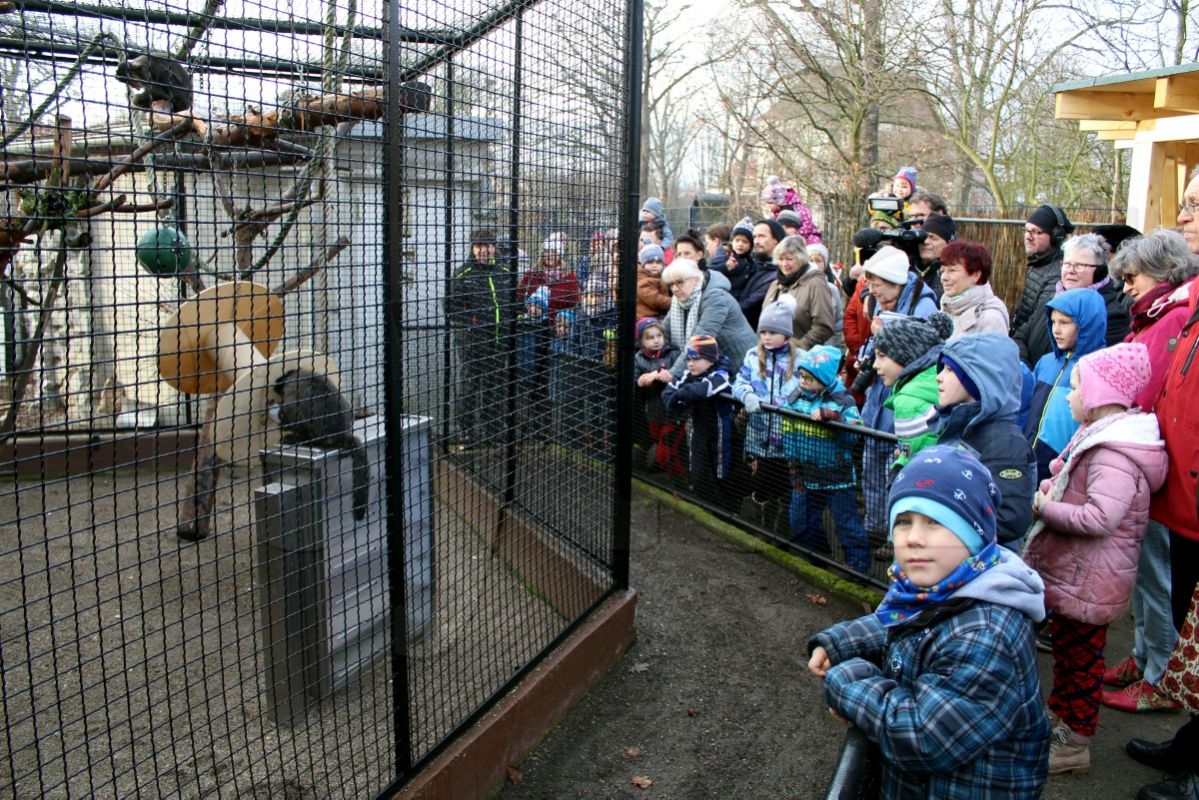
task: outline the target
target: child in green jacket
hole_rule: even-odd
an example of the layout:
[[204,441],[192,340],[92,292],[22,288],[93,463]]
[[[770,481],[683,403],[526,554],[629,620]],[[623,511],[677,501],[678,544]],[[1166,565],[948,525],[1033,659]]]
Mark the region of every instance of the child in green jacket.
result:
[[899,441],[891,468],[892,473],[906,465],[914,454],[936,442],[937,432],[930,430],[929,423],[935,417],[938,395],[936,377],[941,347],[953,332],[953,321],[942,312],[935,312],[926,318],[904,318],[886,322],[875,336],[875,368],[884,385],[891,387],[891,392],[883,406],[893,411],[895,433]]

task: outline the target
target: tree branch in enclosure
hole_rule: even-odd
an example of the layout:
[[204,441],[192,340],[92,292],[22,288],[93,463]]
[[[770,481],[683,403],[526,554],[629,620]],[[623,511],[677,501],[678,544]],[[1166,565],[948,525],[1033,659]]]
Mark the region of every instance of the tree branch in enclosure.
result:
[[329,246],[312,260],[308,266],[289,277],[272,290],[275,294],[282,296],[293,291],[320,272],[351,243],[349,238],[342,236],[333,244]]

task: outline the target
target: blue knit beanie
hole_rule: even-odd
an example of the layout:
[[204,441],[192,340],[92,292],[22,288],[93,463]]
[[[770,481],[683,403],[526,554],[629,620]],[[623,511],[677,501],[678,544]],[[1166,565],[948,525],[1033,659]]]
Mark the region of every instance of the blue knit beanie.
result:
[[639,252],[638,259],[639,265],[643,265],[650,261],[664,261],[664,252],[663,248],[655,244],[645,245]]
[[968,450],[948,445],[937,445],[921,451],[900,471],[891,488],[889,498],[889,517],[892,530],[899,514],[906,511],[916,512],[935,520],[953,532],[963,543],[972,556],[978,554],[987,544],[996,540],[996,509],[1001,499],[999,490],[986,467]]

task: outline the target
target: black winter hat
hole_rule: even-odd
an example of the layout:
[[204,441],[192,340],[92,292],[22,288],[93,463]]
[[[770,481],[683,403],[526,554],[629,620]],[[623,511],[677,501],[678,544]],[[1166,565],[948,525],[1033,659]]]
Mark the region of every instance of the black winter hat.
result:
[[1092,232],[1104,239],[1111,249],[1112,253],[1116,253],[1123,242],[1129,239],[1139,237],[1143,235],[1140,231],[1133,227],[1125,224],[1109,224],[1095,227]]
[[494,245],[498,242],[494,231],[490,229],[475,229],[471,234],[470,244],[475,245]]
[[956,224],[952,218],[946,215],[936,213],[932,213],[924,218],[921,229],[930,234],[935,234],[947,242],[954,240],[956,237]]
[[764,224],[769,227],[776,242],[781,242],[787,235],[786,231],[783,227],[777,220],[769,218],[759,219],[755,224],[755,228],[758,225]]
[[909,318],[887,322],[874,337],[876,351],[883,354],[900,365],[906,366],[945,342],[953,332],[953,320],[941,312],[933,312],[927,319]]

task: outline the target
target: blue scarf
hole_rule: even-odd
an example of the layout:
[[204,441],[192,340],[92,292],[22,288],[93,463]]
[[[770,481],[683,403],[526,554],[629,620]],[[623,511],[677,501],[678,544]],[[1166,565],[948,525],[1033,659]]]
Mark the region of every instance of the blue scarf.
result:
[[939,582],[929,587],[920,587],[911,582],[896,562],[887,571],[892,584],[874,614],[884,627],[890,627],[908,620],[926,609],[944,601],[968,582],[1000,563],[999,545],[993,540],[977,554],[966,559],[951,573]]

